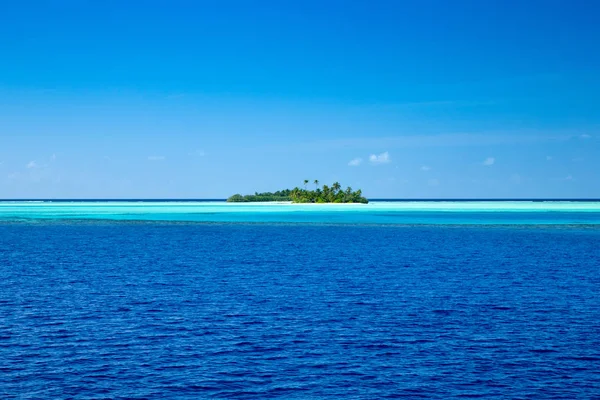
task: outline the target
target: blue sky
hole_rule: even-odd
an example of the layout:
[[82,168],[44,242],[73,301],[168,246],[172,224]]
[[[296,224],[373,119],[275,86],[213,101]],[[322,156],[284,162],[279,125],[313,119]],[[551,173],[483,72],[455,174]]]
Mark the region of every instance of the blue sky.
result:
[[360,187],[368,197],[420,198],[527,197],[600,197],[600,23],[600,3],[591,1],[301,1],[23,1],[0,4],[0,198],[223,198],[235,192],[243,193],[299,186],[304,178]]

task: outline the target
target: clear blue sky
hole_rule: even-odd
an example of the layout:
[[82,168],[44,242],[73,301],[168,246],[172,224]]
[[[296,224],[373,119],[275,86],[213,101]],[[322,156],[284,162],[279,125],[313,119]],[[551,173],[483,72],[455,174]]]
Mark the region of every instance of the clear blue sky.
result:
[[360,187],[368,197],[600,197],[600,1],[572,1],[282,1],[21,1],[0,3],[0,198],[211,198],[301,185],[303,178]]

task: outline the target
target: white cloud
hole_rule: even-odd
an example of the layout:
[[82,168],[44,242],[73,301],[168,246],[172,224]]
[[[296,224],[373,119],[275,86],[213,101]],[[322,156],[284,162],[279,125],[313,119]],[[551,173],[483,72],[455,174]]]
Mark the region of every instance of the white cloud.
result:
[[167,158],[164,156],[148,156],[148,160],[151,161],[163,161]]
[[374,164],[378,164],[389,163],[391,160],[389,156],[389,153],[387,151],[378,155],[374,154],[370,154],[369,161]]
[[495,164],[495,158],[493,157],[488,157],[483,161],[482,165],[486,166],[490,166],[494,164]]
[[355,158],[349,162],[348,165],[351,166],[359,166],[362,162],[363,161],[362,158]]
[[582,139],[587,139],[591,138],[591,135],[587,134],[581,134],[580,137]]
[[50,161],[54,162],[55,161],[57,157],[56,154],[52,154],[51,158],[50,156]]
[[420,168],[421,170],[427,172],[425,171],[430,171],[431,169],[431,167],[425,165]]
[[37,168],[38,166],[38,164],[34,161],[30,161],[26,166],[26,168],[30,169]]
[[563,179],[566,181],[569,181],[573,179],[572,175],[569,175]]
[[546,160],[549,161],[550,161],[554,158],[553,157],[548,155],[547,157],[546,155]]

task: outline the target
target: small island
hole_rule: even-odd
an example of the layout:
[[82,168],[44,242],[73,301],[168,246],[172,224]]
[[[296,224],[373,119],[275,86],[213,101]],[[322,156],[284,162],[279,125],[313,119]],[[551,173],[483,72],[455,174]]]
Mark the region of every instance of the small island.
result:
[[347,187],[344,191],[338,182],[333,183],[331,187],[324,185],[320,189],[318,180],[312,181],[315,185],[315,190],[308,190],[306,187],[310,181],[304,180],[304,189],[298,188],[281,190],[274,192],[255,193],[254,195],[247,195],[235,194],[227,199],[227,202],[262,202],[285,201],[290,201],[294,203],[360,203],[367,204],[369,200],[362,196],[362,190],[353,191],[351,187]]

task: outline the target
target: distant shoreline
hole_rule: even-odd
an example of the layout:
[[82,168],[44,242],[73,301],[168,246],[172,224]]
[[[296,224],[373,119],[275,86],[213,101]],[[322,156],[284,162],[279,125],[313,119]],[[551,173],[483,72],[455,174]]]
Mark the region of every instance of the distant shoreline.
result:
[[[464,199],[450,198],[370,198],[370,202],[600,202],[600,198],[466,198]],[[0,200],[0,202],[83,202],[226,202],[227,198],[147,198],[143,199],[123,198],[63,198],[59,199],[43,198],[6,198]],[[246,202],[246,204],[253,203],[265,203],[263,202]],[[333,203],[336,204],[357,204],[355,203]],[[293,203],[296,204],[313,204],[311,203]],[[329,204],[327,203],[318,203],[321,204]]]

